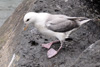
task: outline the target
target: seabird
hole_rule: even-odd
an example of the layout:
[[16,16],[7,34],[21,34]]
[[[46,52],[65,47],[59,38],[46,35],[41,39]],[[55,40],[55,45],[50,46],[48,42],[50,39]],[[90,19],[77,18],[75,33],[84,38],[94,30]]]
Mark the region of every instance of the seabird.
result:
[[38,29],[37,30],[41,33],[45,35],[47,35],[51,37],[55,37],[58,38],[61,44],[58,50],[56,50],[52,48],[50,48],[53,43],[58,42],[58,41],[51,42],[47,44],[42,44],[42,47],[44,47],[48,49],[49,49],[47,53],[48,58],[50,58],[56,55],[60,50],[62,48],[63,42],[65,39],[66,38],[68,38],[70,33],[78,28],[83,24],[91,20],[84,17],[72,17],[60,14],[53,14],[41,12],[39,13],[33,12],[29,12],[27,13],[26,13],[23,20],[24,20],[24,22],[26,25],[24,29],[25,31],[26,29],[30,23],[33,23],[34,27]]

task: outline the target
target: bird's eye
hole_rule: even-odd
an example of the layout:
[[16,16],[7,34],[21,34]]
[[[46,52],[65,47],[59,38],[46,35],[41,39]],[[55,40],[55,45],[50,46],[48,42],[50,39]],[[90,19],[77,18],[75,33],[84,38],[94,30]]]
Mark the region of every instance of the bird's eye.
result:
[[27,19],[26,22],[27,22],[31,19]]

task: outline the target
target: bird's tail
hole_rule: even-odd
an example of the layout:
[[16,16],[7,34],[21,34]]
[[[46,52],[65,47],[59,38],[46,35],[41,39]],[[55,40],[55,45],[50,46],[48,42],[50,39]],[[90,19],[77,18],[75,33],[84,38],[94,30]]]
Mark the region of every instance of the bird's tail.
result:
[[81,20],[77,21],[77,22],[79,26],[80,26],[85,23],[86,23],[92,19],[86,19],[82,20],[80,21]]
[[92,19],[89,19],[85,17],[68,17],[68,19],[76,21],[78,24],[80,26],[85,23],[86,23]]

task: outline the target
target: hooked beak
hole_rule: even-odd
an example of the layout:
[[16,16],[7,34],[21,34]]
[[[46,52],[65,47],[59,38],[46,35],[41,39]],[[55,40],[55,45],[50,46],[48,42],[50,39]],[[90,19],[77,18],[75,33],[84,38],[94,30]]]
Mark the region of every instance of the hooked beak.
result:
[[24,32],[28,27],[28,26],[27,24],[24,28]]

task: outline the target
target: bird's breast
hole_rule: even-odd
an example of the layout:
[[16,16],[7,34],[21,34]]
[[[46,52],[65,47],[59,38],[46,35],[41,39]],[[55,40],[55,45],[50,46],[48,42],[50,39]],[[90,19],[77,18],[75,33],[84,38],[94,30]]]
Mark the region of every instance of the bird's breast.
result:
[[56,33],[52,31],[43,26],[39,26],[38,28],[39,32],[43,34],[49,36],[53,36],[50,34],[52,34]]

